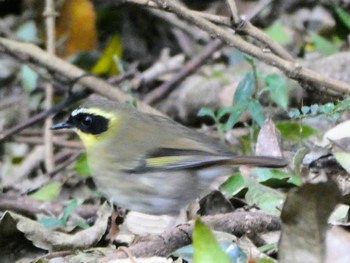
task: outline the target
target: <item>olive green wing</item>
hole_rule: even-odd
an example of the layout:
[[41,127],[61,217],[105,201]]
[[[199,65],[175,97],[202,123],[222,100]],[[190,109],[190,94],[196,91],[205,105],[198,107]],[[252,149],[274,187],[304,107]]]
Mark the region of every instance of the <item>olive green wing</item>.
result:
[[231,159],[234,156],[218,156],[209,154],[205,152],[193,150],[180,149],[168,148],[159,148],[148,153],[142,158],[139,161],[137,166],[132,169],[128,169],[127,172],[137,173],[152,172],[171,170],[191,169],[194,168],[211,166],[211,165],[223,163]]
[[266,156],[238,156],[233,154],[218,155],[211,153],[196,150],[192,150],[168,148],[159,148],[145,155],[133,169],[129,169],[125,172],[136,173],[155,172],[187,169],[202,168],[218,165],[244,165],[259,166],[275,168],[283,167],[287,165],[284,159]]

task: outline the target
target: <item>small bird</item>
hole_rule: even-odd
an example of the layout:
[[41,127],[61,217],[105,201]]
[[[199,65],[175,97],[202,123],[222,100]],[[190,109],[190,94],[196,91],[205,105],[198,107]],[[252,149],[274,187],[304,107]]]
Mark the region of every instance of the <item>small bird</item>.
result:
[[238,156],[216,140],[210,137],[185,127],[178,123],[166,117],[142,113],[130,106],[100,98],[94,98],[73,111],[67,120],[52,126],[54,130],[66,128],[75,130],[86,148],[88,163],[94,182],[108,199],[124,208],[139,212],[157,215],[163,214],[176,215],[192,200],[200,196],[203,191],[209,188],[210,184],[218,177],[232,174],[234,165],[246,165],[275,168],[283,167],[287,165],[286,161],[280,158],[265,156]]

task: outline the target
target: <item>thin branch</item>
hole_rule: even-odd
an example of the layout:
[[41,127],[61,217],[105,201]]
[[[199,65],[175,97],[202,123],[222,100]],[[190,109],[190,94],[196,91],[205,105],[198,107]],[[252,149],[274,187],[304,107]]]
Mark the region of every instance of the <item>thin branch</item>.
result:
[[[5,211],[7,210],[16,212],[34,218],[37,214],[42,213],[58,216],[63,212],[64,207],[61,203],[57,202],[48,202],[36,200],[26,197],[21,197],[13,195],[4,194],[0,194],[0,211]],[[91,205],[85,204],[87,205],[81,205],[76,208],[75,212],[85,219],[90,218],[96,216],[97,211],[99,206],[95,205]]]
[[232,20],[233,24],[236,25],[240,23],[241,19],[238,13],[238,12],[235,1],[233,0],[226,0],[227,4],[228,5],[231,12]]
[[[202,12],[190,10],[188,10],[192,15],[200,17],[218,25],[222,25],[231,28],[233,27],[236,31],[238,33],[250,36],[255,39],[259,41],[263,44],[274,53],[282,58],[287,59],[285,60],[293,61],[293,57],[281,46],[276,42],[271,39],[262,31],[252,25],[249,21],[251,19],[255,16],[260,9],[264,7],[267,3],[264,3],[265,5],[260,5],[246,16],[247,20],[240,20],[241,23],[233,24],[230,18],[228,17]],[[162,7],[149,0],[126,0],[126,2],[140,5],[144,6],[148,8],[162,9]]]
[[120,83],[125,80],[133,78],[136,74],[137,72],[136,67],[137,67],[136,65],[132,67],[126,72],[116,76],[114,76],[108,79],[108,83],[110,83],[112,85],[116,85]]
[[210,41],[210,37],[206,32],[202,31],[198,31],[198,29],[197,28],[193,26],[189,26],[188,23],[185,22],[179,19],[176,15],[171,13],[167,13],[161,10],[151,9],[149,9],[149,12],[153,15],[167,22],[171,25],[180,29],[190,37],[198,42],[203,43],[207,43]]
[[143,101],[148,104],[151,104],[161,99],[172,90],[174,86],[191,74],[197,70],[207,59],[211,57],[214,52],[222,47],[223,43],[219,40],[215,40],[210,43],[195,57],[188,62],[174,77],[149,93],[148,94]]
[[[49,54],[38,47],[32,44],[15,41],[3,38],[0,38],[0,52],[6,53],[17,59],[27,61],[38,66],[46,68],[48,71],[53,72],[69,80],[80,84],[100,95],[115,101],[123,102],[136,100],[132,96],[123,92],[99,78],[92,75],[87,75],[85,71],[55,56]],[[137,105],[139,109],[146,112],[160,115],[161,113],[153,108],[143,103],[138,101]]]
[[[21,123],[7,131],[1,134],[0,135],[0,142],[4,141],[13,135],[33,125],[38,122],[42,121],[50,115],[56,113],[60,111],[64,108],[76,102],[85,98],[91,94],[91,90],[86,90],[74,93],[70,93],[69,96],[64,99],[59,103],[48,110],[40,113],[29,119],[25,122]],[[130,76],[135,74],[135,69],[132,69],[131,71],[119,76],[109,80],[114,84],[118,84],[129,78]],[[74,85],[72,84],[76,82],[81,78],[77,78],[70,81],[70,85]]]
[[263,44],[267,46],[265,47],[271,50],[269,51],[275,54],[288,61],[293,62],[294,58],[281,46],[262,31],[254,26],[248,21],[246,21],[242,20],[242,23],[236,28],[237,32],[241,32],[248,35],[254,39],[261,42]]
[[[65,140],[57,136],[54,136],[53,139],[53,143],[58,146],[62,146],[67,148],[80,149],[83,147],[80,141],[71,141]],[[23,143],[31,144],[35,145],[39,144],[43,144],[43,137],[36,137],[30,136],[32,137],[26,136],[20,136],[16,135],[13,140],[16,142]]]
[[[238,20],[233,20],[233,26],[237,33],[247,35],[260,42],[268,48],[274,53],[284,59],[290,61],[294,61],[294,58],[280,45],[275,41],[274,41],[264,32],[258,28],[253,25],[250,21],[255,18],[258,13],[265,7],[271,3],[271,0],[262,0],[257,4],[255,8],[250,10],[242,19]],[[227,0],[229,4],[234,6],[231,12],[238,12],[234,0]],[[238,14],[232,14],[233,15],[240,17]]]
[[29,127],[38,122],[42,121],[52,114],[58,112],[67,106],[74,103],[75,102],[87,97],[91,93],[87,91],[82,92],[70,94],[70,96],[63,100],[62,101],[51,108],[34,116],[26,121],[15,126],[8,130],[3,133],[0,134],[0,142],[1,142],[9,138],[13,135]]
[[174,1],[164,0],[154,0],[158,5],[177,14],[189,22],[196,25],[203,30],[207,31],[210,35],[214,35],[216,36],[230,46],[233,46],[245,53],[246,53],[270,65],[277,67],[289,77],[298,81],[303,85],[311,85],[312,87],[332,95],[337,94],[342,96],[346,94],[350,94],[350,85],[344,82],[326,77],[311,70],[302,67],[300,64],[289,61],[279,57],[274,54],[265,51],[245,41],[241,38],[214,24],[201,17],[194,15],[191,11]]
[[[45,9],[43,16],[45,17],[46,27],[46,49],[49,55],[55,55],[55,19],[57,15],[55,11],[54,0],[46,0]],[[48,172],[54,171],[53,142],[53,135],[50,129],[52,125],[52,119],[49,115],[45,120],[44,131],[45,158],[45,167]],[[53,94],[53,85],[48,82],[45,87],[45,110],[52,108]]]
[[183,54],[179,54],[172,57],[167,57],[170,55],[165,55],[163,54],[167,52],[162,52],[162,53],[159,59],[154,64],[144,71],[137,76],[132,82],[133,82],[133,86],[137,89],[141,84],[146,85],[155,80],[160,76],[164,75],[170,72],[174,72],[179,70],[184,67],[185,57]]
[[[207,225],[214,230],[230,233],[237,236],[257,234],[263,232],[280,230],[281,226],[281,220],[277,217],[258,212],[233,212],[231,213],[214,215],[201,217],[201,220]],[[139,241],[129,247],[129,251],[136,257],[167,256],[177,249],[191,243],[191,240],[193,228],[193,222],[179,226],[167,231],[162,236],[152,236]],[[110,262],[109,260],[120,258],[125,258],[125,254],[119,251],[118,251],[100,260],[100,262]]]
[[250,9],[248,14],[244,14],[244,18],[246,21],[250,21],[254,19],[257,15],[258,14],[266,7],[271,4],[272,0],[261,0],[251,9]]
[[[206,13],[192,10],[191,12],[196,15],[200,16],[214,23],[227,26],[229,27],[232,25],[231,20],[229,17],[222,16]],[[125,2],[142,6],[149,8],[158,9],[163,9],[157,5],[154,1],[146,0],[125,0]]]
[[80,155],[81,155],[83,151],[81,150],[74,153],[69,157],[69,159],[57,166],[54,170],[47,174],[47,177],[53,177],[57,174],[64,170],[65,169],[71,164],[78,159]]

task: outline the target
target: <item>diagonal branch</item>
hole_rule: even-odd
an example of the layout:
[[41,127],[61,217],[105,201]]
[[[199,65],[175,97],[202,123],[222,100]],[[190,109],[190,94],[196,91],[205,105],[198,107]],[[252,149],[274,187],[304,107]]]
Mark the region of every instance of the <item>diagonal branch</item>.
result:
[[222,41],[218,40],[214,40],[207,45],[198,55],[194,57],[176,74],[169,81],[165,82],[160,86],[147,94],[143,101],[148,104],[151,104],[156,102],[166,95],[170,93],[174,86],[183,80],[198,69],[206,60],[210,58],[215,51],[220,49],[223,45]]
[[[112,100],[123,102],[135,100],[131,95],[124,93],[114,86],[99,78],[92,75],[87,75],[85,71],[53,55],[51,55],[38,47],[32,44],[15,41],[4,38],[0,38],[0,53],[5,53],[13,57],[22,61],[26,61],[35,65],[46,68],[50,72],[52,72],[64,77],[69,80],[82,85],[96,93]],[[159,115],[160,113],[153,108],[141,102],[137,102],[138,107],[140,110]]]
[[[247,19],[245,20],[241,19],[238,23],[236,22],[232,23],[231,19],[228,17],[197,11],[191,10],[187,10],[194,15],[205,19],[215,24],[224,26],[235,29],[239,33],[249,36],[264,44],[269,49],[274,53],[282,58],[287,59],[285,60],[293,61],[293,57],[280,45],[271,39],[262,31],[251,24],[249,20],[253,18],[260,9],[267,4],[266,2],[272,0],[265,0],[263,5],[256,6],[258,7],[247,15]],[[144,6],[148,8],[159,9],[163,9],[151,0],[125,0],[126,2],[139,5]]]
[[268,52],[265,52],[259,48],[245,41],[240,37],[212,23],[207,20],[192,13],[190,10],[174,1],[166,0],[154,0],[159,6],[174,13],[191,23],[194,24],[211,35],[220,39],[230,46],[235,47],[243,52],[263,61],[268,64],[278,68],[289,77],[299,82],[303,85],[309,85],[316,89],[329,94],[341,96],[345,94],[350,94],[350,85],[344,82],[329,78],[303,67],[296,63],[286,60]]

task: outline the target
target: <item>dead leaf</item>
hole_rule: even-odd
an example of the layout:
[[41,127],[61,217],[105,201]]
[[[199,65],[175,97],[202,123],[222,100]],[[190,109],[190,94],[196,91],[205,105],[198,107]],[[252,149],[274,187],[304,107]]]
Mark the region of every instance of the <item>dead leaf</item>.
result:
[[350,262],[350,256],[349,252],[350,248],[350,233],[347,231],[339,227],[334,227],[328,231],[326,237],[326,258],[325,263],[346,263]]
[[91,70],[91,72],[97,75],[102,75],[106,74],[111,76],[113,75],[117,75],[119,72],[119,70],[116,63],[116,59],[120,59],[120,58],[122,54],[122,45],[120,37],[116,34],[114,35],[113,35],[103,53],[101,57],[96,64]]
[[350,120],[349,120],[339,124],[326,132],[323,137],[323,139],[321,143],[321,146],[326,146],[330,144],[330,140],[335,141],[348,137],[349,137],[350,124]]
[[68,250],[81,249],[90,247],[99,241],[107,229],[108,218],[110,214],[110,210],[107,204],[104,204],[98,212],[98,218],[93,226],[85,230],[80,231],[73,235],[63,233],[46,228],[38,222],[18,214],[6,211],[0,219],[0,236],[9,238],[20,235],[21,233],[37,247],[43,249],[51,251],[63,250],[67,249]]
[[77,53],[78,52],[95,50],[97,41],[96,26],[95,27],[96,20],[96,16],[94,8],[92,2],[89,0],[75,0],[73,1],[65,1],[60,11],[60,15],[57,20],[56,33],[58,40],[64,40],[64,44],[58,52],[59,56],[66,58]]
[[283,208],[281,217],[283,222],[281,239],[279,246],[279,262],[284,263],[295,263],[302,262],[315,263],[324,262],[325,256],[325,243],[326,233],[328,226],[328,219],[331,213],[334,209],[340,198],[340,192],[335,182],[330,180],[326,182],[320,182],[316,184],[305,184],[297,190],[289,193]]
[[268,155],[277,157],[281,157],[282,156],[281,145],[280,147],[281,136],[275,125],[272,121],[271,119],[267,119],[264,124],[259,133],[257,141],[256,150],[256,155]]
[[336,159],[341,166],[349,173],[350,171],[350,153],[346,152],[334,152],[333,154]]

